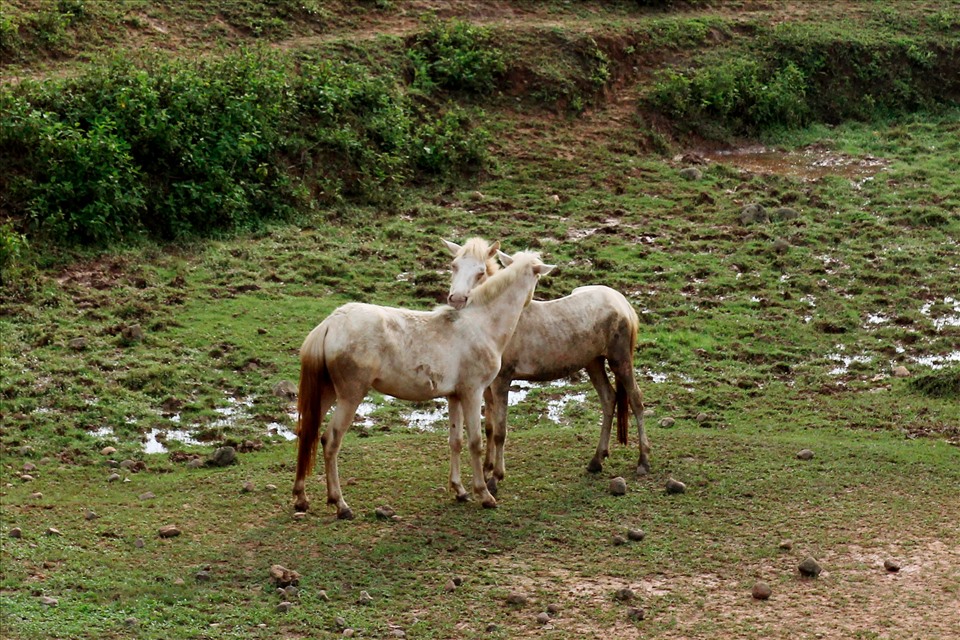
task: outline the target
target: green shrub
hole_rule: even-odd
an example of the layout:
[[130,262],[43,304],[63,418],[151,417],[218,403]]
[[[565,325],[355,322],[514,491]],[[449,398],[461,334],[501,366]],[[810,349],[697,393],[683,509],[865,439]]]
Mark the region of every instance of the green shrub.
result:
[[450,22],[432,21],[426,31],[416,36],[406,54],[413,67],[413,86],[429,93],[436,88],[473,93],[479,93],[494,90],[497,78],[506,70],[505,57],[502,51],[493,45],[490,30],[457,20]]

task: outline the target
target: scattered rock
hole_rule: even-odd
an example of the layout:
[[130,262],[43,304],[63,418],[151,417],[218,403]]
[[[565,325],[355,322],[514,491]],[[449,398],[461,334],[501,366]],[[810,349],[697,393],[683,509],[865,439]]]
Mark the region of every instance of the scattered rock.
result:
[[269,572],[271,578],[276,586],[283,588],[292,585],[297,585],[301,576],[298,572],[286,568],[279,564],[271,565]]
[[642,541],[645,537],[645,533],[643,530],[635,528],[631,528],[627,530],[627,538],[632,541]]
[[144,332],[139,324],[135,324],[123,328],[121,331],[121,338],[124,343],[129,345],[142,342],[144,339]]
[[27,462],[22,466],[22,471],[25,473],[29,473],[34,471],[38,468],[33,463]]
[[473,191],[470,195],[470,199],[474,201],[480,201],[484,199],[486,197],[479,191]]
[[28,456],[32,454],[34,450],[32,446],[24,445],[18,450],[20,456]]
[[391,506],[387,505],[383,505],[375,508],[375,516],[380,519],[392,519],[396,516],[396,512]]
[[799,564],[798,569],[801,574],[806,577],[816,577],[821,573],[822,569],[821,567],[813,557],[808,556]]
[[194,469],[202,467],[204,465],[203,461],[199,458],[193,458],[186,464],[187,468]]
[[139,498],[141,501],[150,500],[156,498],[155,494],[152,492],[148,491],[140,495]]
[[134,544],[136,548],[140,549],[144,548],[145,544],[143,539],[141,538],[137,538]]
[[454,582],[453,580],[449,580],[445,583],[444,587],[444,591],[447,592],[452,592],[456,590],[457,586]]
[[893,369],[893,373],[894,377],[909,377],[910,373],[908,369],[903,365],[899,365]]
[[455,585],[459,587],[463,584],[463,578],[458,576],[456,576],[452,578],[452,580]]
[[22,538],[22,529],[19,527],[14,527],[8,533],[9,537],[13,538],[18,539]]
[[684,493],[686,489],[686,485],[682,482],[676,480],[671,478],[667,480],[665,487],[668,494],[680,494]]
[[344,618],[340,616],[337,616],[334,621],[334,623],[338,629],[342,629],[346,628],[347,624]]
[[789,539],[785,539],[780,542],[778,546],[779,549],[785,551],[791,551],[793,547],[793,541]]
[[522,606],[526,604],[528,600],[527,596],[521,593],[517,592],[511,592],[506,598],[507,604],[513,605]]
[[272,391],[273,395],[277,397],[293,400],[297,398],[298,392],[297,386],[289,380],[281,380],[273,386]]
[[42,596],[38,599],[42,605],[54,607],[58,606],[59,602],[56,598],[46,596]]
[[626,482],[624,478],[619,476],[610,480],[609,487],[609,492],[613,495],[625,495],[627,491],[627,487]]
[[542,625],[547,624],[550,620],[550,615],[545,612],[540,612],[536,617],[537,622]]
[[107,446],[102,449],[101,452],[102,455],[107,456],[111,455],[117,452],[116,448],[111,446]]
[[897,572],[901,570],[901,565],[898,561],[891,559],[886,559],[883,564],[884,568],[889,572]]
[[772,594],[772,590],[768,584],[759,580],[754,585],[752,589],[752,598],[760,600],[768,600]]
[[363,605],[368,605],[372,603],[373,599],[371,595],[365,590],[361,590],[359,597],[356,604]]
[[814,458],[814,452],[809,449],[804,449],[795,454],[798,459],[806,461]]
[[703,174],[701,170],[695,167],[688,167],[683,169],[679,172],[680,176],[687,180],[693,181],[697,181],[701,179]]
[[207,462],[208,466],[225,467],[235,463],[237,455],[235,447],[229,446],[224,446],[219,448],[218,448]]
[[268,330],[262,327],[261,327],[257,329],[258,336],[259,335],[266,335],[268,332]]
[[658,423],[660,427],[665,428],[669,428],[675,426],[675,419],[671,417],[664,417]]
[[277,485],[273,484],[268,484],[264,486],[264,490],[269,492],[273,492],[277,490],[278,489]]
[[62,532],[57,529],[53,527],[49,527],[45,532],[45,535],[50,536],[63,536]]
[[787,252],[790,248],[790,243],[786,240],[782,238],[778,238],[773,242],[772,247],[775,252],[779,254],[783,254]]
[[551,603],[546,607],[546,612],[552,616],[556,616],[560,613],[562,609],[561,605],[555,603]]
[[200,570],[195,575],[195,580],[198,582],[208,582],[211,578],[211,573],[207,570]]
[[624,602],[628,602],[634,600],[635,594],[633,590],[629,588],[621,588],[614,593],[614,597],[617,601]]
[[125,626],[130,627],[135,627],[139,624],[139,620],[137,618],[133,617],[127,617],[124,622]]
[[634,621],[640,621],[644,620],[645,616],[645,610],[641,608],[637,607],[630,607],[627,611],[628,618]]
[[489,623],[486,627],[485,631],[488,633],[493,633],[499,630],[499,628],[497,624],[493,623]]
[[107,477],[107,482],[114,482],[120,480],[121,476],[120,475],[116,473],[112,473],[111,475]]
[[85,349],[87,345],[87,339],[83,337],[79,337],[71,340],[68,343],[68,347],[76,351],[81,351]]
[[345,628],[342,632],[343,637],[349,638],[354,636],[355,634],[355,630],[351,628]]
[[179,536],[182,533],[176,525],[170,524],[172,525],[166,525],[162,527],[158,530],[159,536],[162,538],[171,538]]
[[255,487],[253,483],[248,481],[243,484],[241,491],[243,493],[250,493],[254,491]]
[[696,417],[696,421],[701,424],[708,421],[709,420],[709,416],[707,413],[703,412],[699,412]]
[[34,480],[35,478],[31,475],[27,474],[23,474],[20,476],[20,480],[24,482],[29,482]]
[[769,215],[764,207],[759,204],[750,204],[743,208],[740,215],[740,220],[742,224],[747,225],[754,223],[762,223],[769,222]]
[[288,601],[283,601],[278,604],[275,609],[278,612],[283,613],[287,612],[292,608],[293,604]]
[[553,204],[557,205],[560,203],[561,199],[559,195],[555,194],[554,194],[550,196],[549,195],[549,199]]
[[612,538],[612,544],[615,546],[619,546],[623,545],[627,543],[627,539],[622,536],[616,533]]
[[318,590],[317,595],[318,599],[325,602],[329,602],[330,601],[330,597],[329,596],[325,590]]
[[42,499],[43,497],[43,493],[41,492],[35,492],[30,495],[31,499],[38,500]]
[[306,517],[307,513],[305,512],[295,512],[292,517],[296,520],[302,520]]

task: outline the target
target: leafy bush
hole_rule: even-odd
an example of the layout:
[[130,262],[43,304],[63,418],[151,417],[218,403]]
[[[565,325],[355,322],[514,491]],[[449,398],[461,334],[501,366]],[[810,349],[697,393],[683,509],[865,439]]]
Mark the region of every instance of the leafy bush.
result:
[[476,93],[494,90],[496,80],[506,69],[504,52],[493,45],[489,30],[460,21],[444,22],[432,21],[426,31],[416,36],[406,54],[413,66],[414,74],[413,85],[429,93],[436,88]]

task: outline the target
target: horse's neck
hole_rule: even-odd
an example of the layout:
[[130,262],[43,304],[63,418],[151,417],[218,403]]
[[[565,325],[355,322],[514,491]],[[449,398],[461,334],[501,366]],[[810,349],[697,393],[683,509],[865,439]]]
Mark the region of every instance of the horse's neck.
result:
[[495,298],[478,307],[468,306],[466,310],[472,310],[483,330],[496,344],[501,352],[505,349],[516,328],[530,293],[529,287],[525,285],[525,280],[520,278]]

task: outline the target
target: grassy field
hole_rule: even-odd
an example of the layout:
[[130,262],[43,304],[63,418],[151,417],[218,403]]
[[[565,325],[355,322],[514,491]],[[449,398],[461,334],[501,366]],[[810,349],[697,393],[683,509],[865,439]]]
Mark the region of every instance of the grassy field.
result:
[[[242,45],[269,47],[299,64],[334,55],[364,64],[377,78],[400,74],[423,109],[456,101],[488,142],[477,171],[405,180],[387,198],[315,198],[324,168],[285,195],[284,212],[241,230],[227,227],[172,243],[138,230],[114,244],[83,246],[43,234],[20,219],[17,191],[0,189],[0,237],[3,241],[0,468],[0,628],[2,638],[234,638],[396,637],[425,638],[948,638],[960,631],[960,236],[960,111],[942,67],[957,58],[957,2],[842,2],[814,11],[812,2],[676,3],[668,10],[636,3],[453,3],[437,17],[481,25],[506,62],[487,93],[444,85],[452,74],[422,43],[458,34],[422,20],[427,2],[218,2],[216,11],[174,2],[23,2],[0,18],[1,75],[9,88],[48,78],[79,78],[102,67],[101,53],[157,47],[171,58],[223,57]],[[508,252],[531,247],[560,267],[540,282],[537,298],[552,300],[584,284],[605,284],[625,293],[642,319],[634,362],[648,411],[652,474],[635,479],[636,445],[614,446],[601,474],[585,472],[599,434],[600,406],[585,375],[551,384],[516,386],[498,510],[457,503],[446,487],[448,460],[443,403],[408,404],[373,394],[340,450],[340,475],[356,520],[339,522],[323,504],[323,475],[308,481],[314,510],[295,519],[290,495],[295,463],[294,408],[276,384],[298,379],[298,349],[305,335],[337,306],[351,300],[427,309],[443,301],[450,276],[442,237],[459,242],[475,235],[500,240]],[[279,594],[269,572],[275,563],[299,572],[298,593]],[[837,66],[792,55],[790,42],[842,56]],[[226,443],[239,450],[237,463],[223,468],[201,464]],[[870,108],[849,106],[848,94],[874,83]],[[796,567],[809,555],[823,567],[818,578],[803,578]],[[627,479],[627,495],[609,494],[613,476]],[[771,587],[768,601],[750,596],[758,580]],[[683,495],[664,491],[670,477],[687,484]],[[397,511],[393,521],[374,516],[383,504]],[[629,529],[643,529],[643,540],[621,540]],[[179,527],[176,538],[158,535],[166,524]]]

